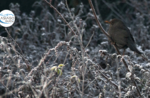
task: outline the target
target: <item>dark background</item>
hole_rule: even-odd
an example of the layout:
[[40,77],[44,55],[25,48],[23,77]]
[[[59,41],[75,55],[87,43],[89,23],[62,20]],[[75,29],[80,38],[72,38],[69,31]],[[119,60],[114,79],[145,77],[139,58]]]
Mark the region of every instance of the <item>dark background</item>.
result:
[[[126,12],[129,8],[131,12],[132,11],[135,9],[125,3],[126,0],[98,0],[96,3],[98,3],[97,5],[99,10],[98,14],[99,13],[101,14],[103,19],[105,19],[109,12],[110,14],[111,12],[111,5],[109,8],[108,4],[107,6],[105,2],[109,3],[113,5],[116,5],[118,7],[119,11],[122,11],[119,13],[126,13]],[[4,10],[5,9],[9,9],[10,3],[15,3],[13,4],[19,3],[20,7],[21,13],[25,13],[24,12],[28,14],[32,11],[30,10],[35,10],[35,7],[34,9],[33,4],[37,1],[41,1],[39,0],[2,0],[4,1],[0,1],[0,11]],[[70,8],[75,7],[81,3],[81,2],[85,5],[89,6],[88,1],[89,0],[68,0],[68,4]],[[52,0],[52,4],[53,2],[54,6],[57,5],[58,2],[63,1],[65,0]],[[94,0],[93,1],[94,6],[96,6],[94,1]]]
[[[125,3],[125,0],[99,0],[95,2],[95,0],[93,0],[93,3],[95,8],[98,15],[100,15],[101,19],[104,20],[108,20],[108,18],[112,18],[118,17],[119,18],[124,19],[123,15],[125,15],[125,17],[130,19],[135,18],[134,15],[135,14],[129,14],[132,13],[134,10],[135,9]],[[41,6],[39,7],[34,7],[38,4],[34,3],[37,1],[41,1],[43,0],[2,0],[4,1],[0,1],[0,11],[4,10],[5,9],[10,9],[10,5],[11,3],[16,4],[18,3],[20,7],[20,14],[25,13],[26,13],[28,16],[33,9],[35,12],[34,18],[35,17],[36,17],[40,15],[41,14],[41,10],[42,10]],[[78,5],[82,2],[85,7],[85,13],[88,13],[89,11],[89,7],[88,0],[68,0],[68,4],[70,8],[76,8],[76,10],[75,14],[79,13],[78,12]],[[1,30],[0,34],[1,36],[5,36],[6,38],[7,34],[5,32],[4,28],[2,27],[0,27],[0,32]],[[60,1],[65,1],[63,0],[52,0],[52,4],[56,7]],[[115,13],[112,8],[113,6],[111,5],[113,5],[119,9],[118,12],[116,9]],[[51,13],[55,12],[50,7],[48,8]],[[110,17],[107,15],[109,15],[112,14]],[[120,15],[121,13],[122,15],[122,16]],[[110,4],[111,6],[108,5]],[[44,0],[42,1],[44,2]],[[84,19],[83,17],[82,19]],[[128,11],[130,12],[127,12]]]
[[1,0],[0,3],[0,11],[4,10],[5,9],[9,9],[10,2],[11,3],[15,3],[13,4],[18,3],[20,4],[20,10],[23,12],[29,13],[33,8],[32,6],[35,1],[40,1],[38,0]]

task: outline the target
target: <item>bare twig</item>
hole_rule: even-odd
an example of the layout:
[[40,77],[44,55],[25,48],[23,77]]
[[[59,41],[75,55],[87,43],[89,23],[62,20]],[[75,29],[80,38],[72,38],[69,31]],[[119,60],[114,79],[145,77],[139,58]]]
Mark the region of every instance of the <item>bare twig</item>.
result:
[[85,48],[86,49],[90,43],[94,34],[94,31],[92,35],[93,36],[91,36],[89,41]]
[[114,10],[114,8],[109,5],[111,4],[109,4],[104,0],[102,0],[106,5],[108,7],[119,17],[122,19],[124,18],[119,14],[118,13],[118,12]]
[[6,27],[5,29],[6,31],[9,36],[13,41],[15,44],[16,46],[17,44],[18,49],[21,51],[21,55],[15,48],[16,47],[12,45],[11,45],[13,49],[15,52],[16,53],[20,55],[25,62],[28,70],[29,71],[32,69],[30,67],[31,65],[25,58],[22,51],[19,46],[16,42],[11,36],[10,33]]
[[61,14],[51,3],[51,2],[46,1],[48,0],[44,0],[46,3],[50,5],[50,7],[54,9],[61,17],[70,29],[74,34],[75,36],[76,34],[73,30],[69,24]]

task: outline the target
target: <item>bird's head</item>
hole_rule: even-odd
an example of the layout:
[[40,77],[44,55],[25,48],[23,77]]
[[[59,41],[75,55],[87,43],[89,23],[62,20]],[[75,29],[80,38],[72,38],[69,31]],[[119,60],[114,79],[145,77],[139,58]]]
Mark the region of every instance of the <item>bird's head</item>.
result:
[[105,23],[107,23],[111,25],[113,25],[117,23],[121,23],[120,22],[122,23],[122,21],[118,19],[113,19],[109,21],[105,21]]

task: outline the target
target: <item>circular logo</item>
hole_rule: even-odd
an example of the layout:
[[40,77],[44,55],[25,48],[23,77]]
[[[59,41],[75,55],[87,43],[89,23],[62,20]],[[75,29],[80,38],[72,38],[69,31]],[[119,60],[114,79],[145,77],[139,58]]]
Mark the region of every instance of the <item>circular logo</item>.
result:
[[0,25],[4,27],[8,27],[12,26],[15,21],[15,16],[12,11],[8,10],[4,10],[0,12]]

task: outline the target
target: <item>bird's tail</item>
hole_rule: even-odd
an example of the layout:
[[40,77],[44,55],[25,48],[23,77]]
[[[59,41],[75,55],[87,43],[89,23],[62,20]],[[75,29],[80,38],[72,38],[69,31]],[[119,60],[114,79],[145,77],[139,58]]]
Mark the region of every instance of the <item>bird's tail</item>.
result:
[[128,45],[131,50],[141,55],[142,54],[144,54],[138,50],[134,42],[129,42]]

